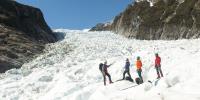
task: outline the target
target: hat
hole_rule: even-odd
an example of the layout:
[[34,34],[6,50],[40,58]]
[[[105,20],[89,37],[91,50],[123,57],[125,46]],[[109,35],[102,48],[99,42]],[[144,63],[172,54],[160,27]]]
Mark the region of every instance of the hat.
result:
[[158,53],[155,53],[156,56],[158,56]]
[[137,56],[137,60],[140,60],[140,56]]

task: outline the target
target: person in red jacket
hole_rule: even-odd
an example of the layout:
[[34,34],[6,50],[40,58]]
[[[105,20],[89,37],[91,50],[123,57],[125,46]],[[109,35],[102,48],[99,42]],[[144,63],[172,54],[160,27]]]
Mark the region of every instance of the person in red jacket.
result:
[[161,59],[158,54],[157,52],[155,55],[156,59],[155,57],[155,68],[157,72],[157,79],[160,79],[158,78],[163,77],[163,74],[161,68]]

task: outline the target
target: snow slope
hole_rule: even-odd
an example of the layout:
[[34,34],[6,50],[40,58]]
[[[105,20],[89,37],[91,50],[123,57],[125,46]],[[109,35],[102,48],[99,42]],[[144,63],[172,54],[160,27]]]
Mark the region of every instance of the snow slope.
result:
[[[110,32],[91,32],[75,30],[77,31],[58,29],[56,32],[64,33],[65,37],[64,39],[56,43],[47,45],[46,48],[45,53],[36,58],[32,61],[23,65],[22,69],[13,69],[8,71],[0,76],[0,100],[148,100],[200,100],[200,48],[200,39],[192,40],[162,41],[151,41],[128,39]],[[131,74],[133,78],[138,77],[136,73],[134,63],[137,56],[140,56],[143,63],[143,70],[144,84],[138,86],[134,83],[131,83],[127,81],[121,81],[103,86],[102,76],[98,68],[99,63],[108,60],[108,63],[115,63],[109,69],[113,81],[115,81],[122,78],[123,68],[126,58],[129,58],[131,62]],[[157,82],[152,84],[146,81],[150,80],[153,81],[156,77],[156,73],[154,67],[154,53],[158,52],[162,59],[162,66],[164,77]]]

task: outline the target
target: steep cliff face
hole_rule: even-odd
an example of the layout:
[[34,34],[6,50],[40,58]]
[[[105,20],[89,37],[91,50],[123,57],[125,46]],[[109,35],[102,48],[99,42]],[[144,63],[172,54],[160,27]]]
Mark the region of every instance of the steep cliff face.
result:
[[46,23],[43,17],[42,13],[39,9],[32,7],[20,4],[14,1],[10,0],[0,0],[0,72],[4,72],[9,69],[14,68],[19,68],[25,62],[29,60],[35,55],[41,53],[44,48],[44,44],[54,42],[56,41],[56,37],[52,32],[48,25]]
[[25,33],[31,37],[37,39],[35,40],[40,40],[44,42],[54,42],[55,40],[54,35],[49,27],[46,23],[43,17],[42,13],[39,9],[28,6],[23,5],[18,3],[14,1],[8,0],[1,0],[0,3],[0,23],[10,27],[16,28],[14,29],[21,31]]
[[157,39],[167,39],[169,40],[174,39],[178,39],[187,38],[185,39],[194,38],[199,38],[200,36],[200,0],[138,0],[140,1],[134,3],[131,5],[129,5],[125,11],[116,16],[111,26],[111,28],[107,29],[123,35],[127,37],[139,39],[148,39],[146,40],[152,39],[156,40]]

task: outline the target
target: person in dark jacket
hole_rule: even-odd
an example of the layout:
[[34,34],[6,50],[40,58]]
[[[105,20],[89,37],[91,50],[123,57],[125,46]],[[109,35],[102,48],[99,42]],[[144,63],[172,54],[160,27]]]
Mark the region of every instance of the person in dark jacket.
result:
[[111,77],[107,70],[107,68],[111,66],[113,64],[107,65],[107,61],[105,61],[102,67],[102,72],[104,81],[104,85],[106,85],[106,76],[108,76],[109,80],[110,85],[112,83],[113,83],[111,79]]
[[157,52],[155,55],[156,59],[155,57],[155,67],[157,74],[157,79],[161,78],[160,77],[160,76],[163,77],[163,74],[161,68],[161,59],[158,54]]
[[124,81],[125,77],[126,72],[131,79],[132,79],[130,73],[130,63],[128,57],[126,60],[124,73],[123,74],[123,79]]

